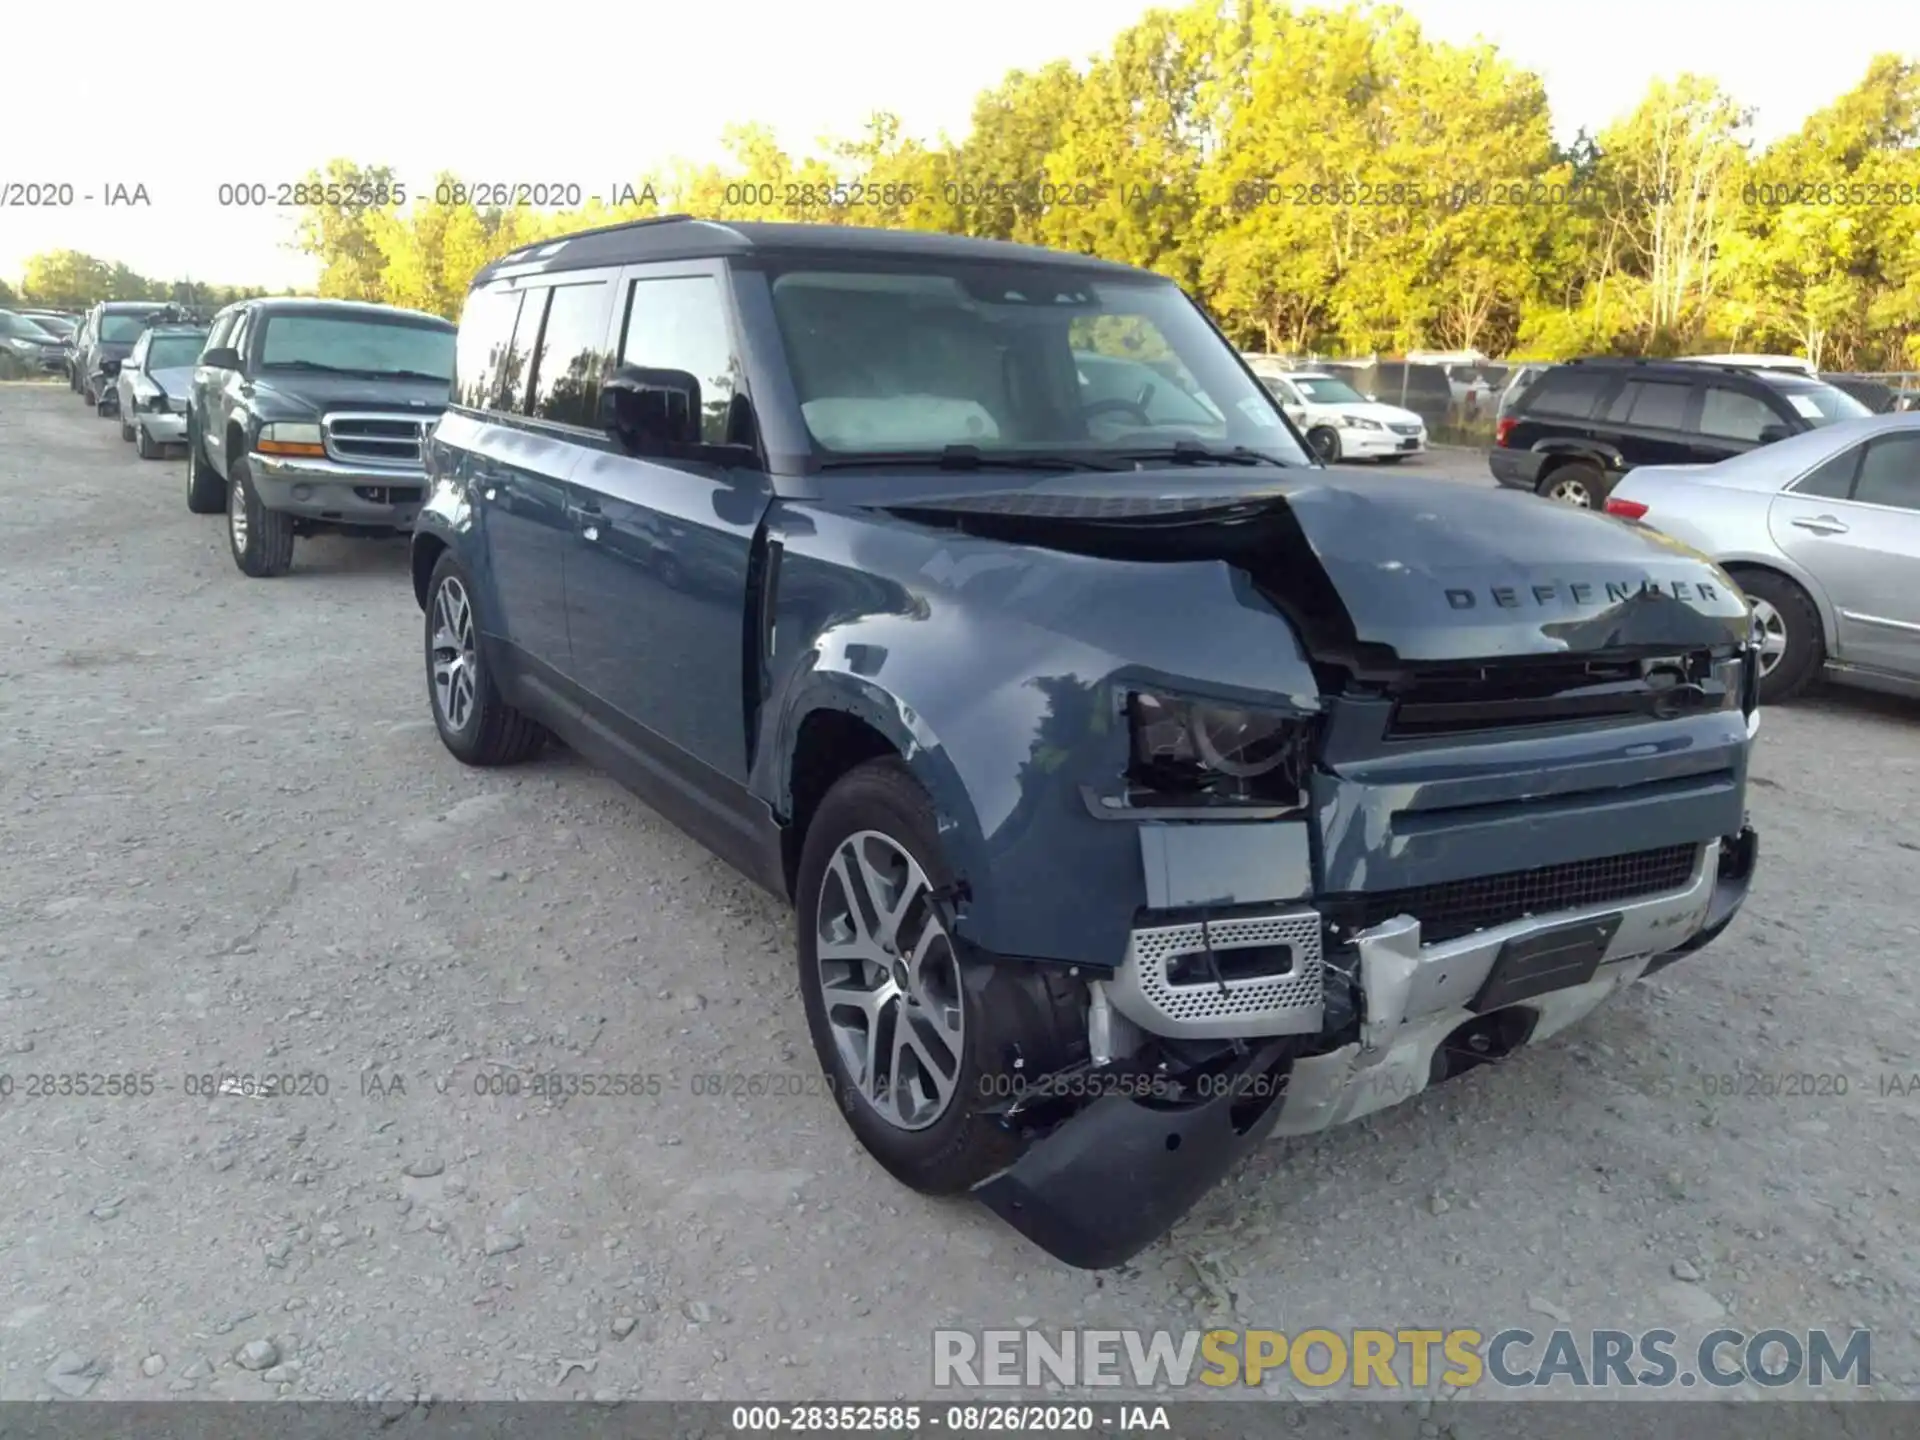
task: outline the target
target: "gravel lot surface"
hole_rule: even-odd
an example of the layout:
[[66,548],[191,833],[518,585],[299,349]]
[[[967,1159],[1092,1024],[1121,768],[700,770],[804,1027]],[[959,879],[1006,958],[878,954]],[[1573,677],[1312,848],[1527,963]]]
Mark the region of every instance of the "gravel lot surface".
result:
[[[1062,1268],[970,1204],[917,1198],[868,1162],[816,1085],[783,911],[578,759],[559,752],[517,771],[473,772],[445,754],[430,724],[403,542],[302,541],[288,578],[250,582],[233,567],[219,520],[186,513],[183,461],[143,462],[61,386],[0,385],[0,1076],[0,1397],[930,1398],[933,1326],[1385,1326],[1872,1327],[1875,1390],[1920,1394],[1920,1145],[1920,1078],[1915,706],[1841,694],[1766,714],[1752,796],[1763,878],[1732,933],[1561,1038],[1354,1127],[1265,1148],[1131,1268],[1099,1277]],[[528,1098],[532,1075],[664,1076],[657,1096]],[[27,1094],[34,1076],[150,1075],[150,1095]],[[293,1076],[293,1095],[197,1094],[199,1075]],[[798,1094],[694,1094],[708,1075],[764,1076]],[[1477,456],[1432,467],[1471,481]]]

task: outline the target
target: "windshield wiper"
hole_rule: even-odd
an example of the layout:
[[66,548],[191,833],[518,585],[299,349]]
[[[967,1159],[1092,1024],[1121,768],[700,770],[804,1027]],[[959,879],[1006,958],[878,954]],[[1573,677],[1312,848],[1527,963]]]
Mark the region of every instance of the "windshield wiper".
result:
[[939,450],[905,450],[842,456],[820,462],[819,469],[929,466],[945,470],[970,471],[986,469],[1080,471],[1114,471],[1130,468],[1092,455],[1069,452],[987,452],[971,444],[950,444]]
[[303,359],[271,362],[264,363],[262,368],[276,370],[281,369],[343,374],[363,373],[344,367],[340,367]]
[[1181,440],[1166,448],[1132,449],[1118,452],[1130,461],[1164,461],[1176,464],[1268,465],[1284,468],[1296,468],[1294,463],[1244,446],[1218,449],[1197,441]]
[[424,372],[357,367],[336,366],[304,359],[270,362],[262,368],[295,370],[313,373],[329,373],[377,378],[416,379],[446,383],[448,377]]

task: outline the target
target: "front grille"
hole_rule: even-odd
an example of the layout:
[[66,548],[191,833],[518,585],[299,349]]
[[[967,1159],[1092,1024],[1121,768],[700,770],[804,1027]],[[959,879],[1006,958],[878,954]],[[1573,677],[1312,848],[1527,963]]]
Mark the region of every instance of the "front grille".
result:
[[425,438],[438,416],[359,413],[341,413],[327,416],[322,423],[325,448],[332,459],[344,463],[417,467],[421,461]]
[[1434,944],[1523,919],[1647,897],[1681,889],[1692,879],[1699,851],[1698,844],[1688,843],[1639,852],[1396,890],[1333,898],[1326,908],[1352,929],[1363,930],[1405,913],[1420,921],[1422,944]]
[[1389,428],[1394,434],[1402,436],[1414,436],[1420,434],[1423,427],[1416,423],[1390,423]]
[[1535,725],[1629,717],[1671,717],[1719,704],[1718,693],[1698,683],[1711,680],[1712,655],[1702,652],[1658,660],[1602,660],[1561,658],[1428,668],[1411,673],[1394,686],[1395,709],[1387,731],[1388,738],[1408,738]]
[[[1245,916],[1154,926],[1134,930],[1111,992],[1115,1007],[1156,1033],[1184,1038],[1315,1033],[1321,1028],[1324,999],[1321,917],[1311,909],[1278,914]],[[1214,953],[1214,966],[1189,963],[1210,947]]]

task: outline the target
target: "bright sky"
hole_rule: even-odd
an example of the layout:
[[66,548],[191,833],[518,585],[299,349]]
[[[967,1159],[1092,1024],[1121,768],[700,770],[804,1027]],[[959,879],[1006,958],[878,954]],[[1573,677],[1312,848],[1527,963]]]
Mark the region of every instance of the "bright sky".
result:
[[[220,183],[291,181],[335,155],[391,164],[416,189],[445,168],[474,180],[576,183],[589,196],[672,158],[714,160],[727,123],[763,120],[796,152],[825,135],[852,135],[873,110],[895,111],[911,135],[964,135],[975,95],[1012,69],[1092,56],[1148,8],[1144,0],[972,0],[946,11],[889,0],[671,5],[660,0],[580,0],[564,7],[435,7],[350,0],[283,8],[218,0],[155,8],[148,0],[95,0],[86,6],[22,0],[4,22],[6,116],[0,120],[0,201],[9,182],[70,182],[78,202],[70,209],[0,208],[0,277],[16,281],[27,255],[72,247],[156,277],[274,286],[311,282],[311,262],[288,249],[289,213],[219,207]],[[1544,77],[1562,138],[1602,126],[1635,104],[1652,78],[1690,70],[1712,76],[1756,111],[1760,139],[1787,131],[1861,77],[1875,52],[1920,55],[1920,2],[1903,0],[1503,0],[1404,0],[1432,37],[1463,43],[1481,37]],[[152,201],[146,208],[104,205],[110,186],[140,184]]]

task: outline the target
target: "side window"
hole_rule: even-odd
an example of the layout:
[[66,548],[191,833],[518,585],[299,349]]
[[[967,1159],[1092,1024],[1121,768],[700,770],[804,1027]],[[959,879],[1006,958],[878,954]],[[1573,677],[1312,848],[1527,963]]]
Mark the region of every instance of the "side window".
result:
[[236,318],[235,313],[230,312],[217,318],[210,331],[205,343],[205,349],[211,349],[226,345],[228,336]]
[[635,280],[630,286],[620,354],[622,364],[644,368],[680,371],[691,375],[698,383],[703,442],[711,444],[740,443],[744,437],[739,425],[733,422],[733,402],[738,389],[738,371],[718,283],[710,276]]
[[584,427],[593,426],[606,355],[606,338],[614,288],[608,281],[557,285],[552,292],[533,369],[531,414],[542,419]]
[[1758,444],[1766,427],[1783,423],[1770,406],[1757,396],[1720,386],[1711,386],[1705,392],[1699,428],[1702,434]]
[[505,413],[516,414],[525,412],[532,360],[542,321],[551,290],[545,286],[534,286],[524,290],[508,353],[503,362],[496,408]]
[[453,388],[454,402],[464,407],[482,410],[492,408],[499,392],[502,372],[511,344],[522,301],[522,292],[495,289],[470,293],[458,325]]
[[1629,381],[1624,384],[1621,389],[1608,404],[1604,416],[1607,421],[1614,423],[1626,423],[1631,413],[1632,407],[1643,387],[1639,381]]
[[1593,413],[1595,405],[1606,386],[1609,377],[1597,372],[1571,368],[1549,371],[1536,385],[1527,400],[1526,408],[1541,414],[1577,418],[1589,418]]
[[1846,499],[1851,496],[1855,476],[1865,447],[1857,445],[1847,448],[1821,464],[1795,484],[1792,488],[1794,494],[1815,498]]
[[1685,384],[1642,382],[1632,402],[1627,422],[1635,426],[1676,430],[1682,428],[1690,386]]
[[1920,433],[1903,433],[1877,437],[1867,443],[1851,498],[1856,502],[1920,511]]
[[128,357],[126,368],[136,370],[144,368],[152,335],[152,331],[144,331],[136,342]]
[[231,337],[227,343],[238,352],[243,367],[248,363],[247,346],[251,328],[252,311],[239,312]]

